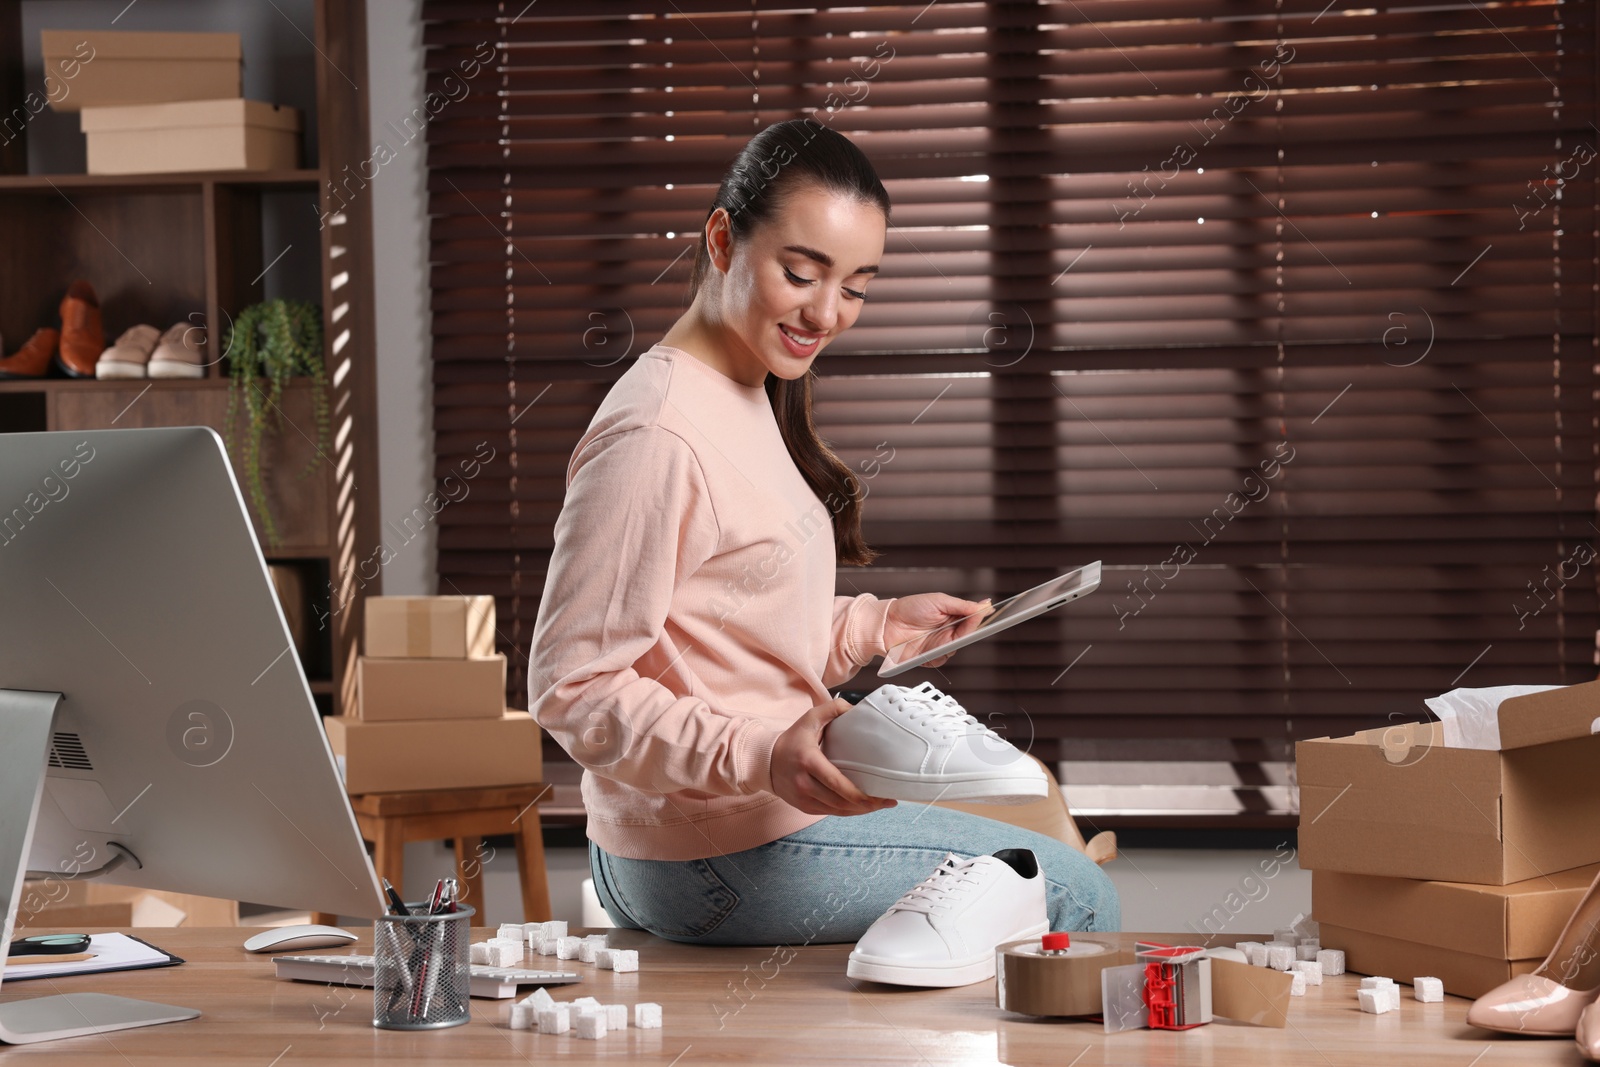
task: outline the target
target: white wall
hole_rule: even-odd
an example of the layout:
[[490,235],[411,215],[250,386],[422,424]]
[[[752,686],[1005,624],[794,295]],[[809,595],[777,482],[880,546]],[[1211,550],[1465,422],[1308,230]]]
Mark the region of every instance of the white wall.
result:
[[389,595],[434,594],[436,583],[436,528],[432,523],[408,541],[400,525],[434,488],[431,413],[430,336],[425,137],[418,135],[406,143],[404,118],[422,107],[425,84],[420,19],[421,0],[385,0],[367,3],[370,129],[374,144],[384,142],[395,156],[381,167],[367,191],[372,195],[380,500],[385,542],[397,555],[383,568],[383,591]]

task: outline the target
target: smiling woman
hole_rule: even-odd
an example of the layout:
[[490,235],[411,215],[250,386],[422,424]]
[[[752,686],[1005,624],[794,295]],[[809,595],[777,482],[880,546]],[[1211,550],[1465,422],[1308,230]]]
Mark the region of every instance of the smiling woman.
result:
[[793,943],[802,917],[826,916],[800,934],[808,941],[851,941],[954,852],[964,856],[1031,850],[1038,858],[994,874],[1035,889],[1054,929],[1116,929],[1121,915],[1112,883],[1084,855],[1056,840],[966,813],[877,799],[862,793],[821,751],[823,729],[850,706],[828,695],[888,647],[983,609],[981,605],[937,592],[882,600],[871,594],[834,596],[838,566],[872,562],[859,530],[865,489],[818,435],[811,415],[815,356],[856,323],[883,252],[889,212],[888,196],[868,160],[850,140],[812,120],[795,120],[768,127],[746,144],[722,181],[704,224],[685,313],[614,383],[573,452],[529,658],[529,709],[584,770],[582,785],[597,893],[615,922],[676,940],[731,944]]
[[833,517],[840,564],[865,566],[877,556],[860,537],[860,490],[851,472],[819,438],[811,417],[815,359],[831,340],[852,326],[862,310],[868,280],[878,272],[890,211],[888,195],[867,159],[847,138],[809,119],[775,123],[751,139],[728,170],[710,208],[689,281],[690,308],[661,341],[689,352],[736,381],[766,387],[786,448],[818,498],[838,501]]

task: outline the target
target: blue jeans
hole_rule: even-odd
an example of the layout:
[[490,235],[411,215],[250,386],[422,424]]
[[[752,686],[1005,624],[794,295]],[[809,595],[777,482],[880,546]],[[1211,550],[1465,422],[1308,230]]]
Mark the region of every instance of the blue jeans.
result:
[[1022,846],[1035,851],[1047,879],[1047,907],[1052,930],[1116,931],[1121,922],[1119,897],[1109,877],[1082,853],[1050,837],[963,812],[904,801],[894,807],[858,816],[830,817],[769,844],[721,856],[683,861],[644,860],[614,857],[590,841],[590,859],[596,892],[603,907],[618,926],[645,930],[667,940],[697,944],[764,945],[855,942],[906,891],[929,875],[947,852],[966,858]]

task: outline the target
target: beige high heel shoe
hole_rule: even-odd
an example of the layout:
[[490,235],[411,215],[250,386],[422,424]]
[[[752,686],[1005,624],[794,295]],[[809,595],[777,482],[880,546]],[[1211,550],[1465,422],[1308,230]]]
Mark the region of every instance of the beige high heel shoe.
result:
[[1581,1012],[1575,1035],[1579,1051],[1590,1061],[1600,1062],[1600,999]]
[[[1575,1036],[1582,1015],[1600,999],[1600,876],[1596,876],[1547,957],[1534,972],[1516,977],[1478,998],[1466,1014],[1468,1024],[1495,1031],[1547,1036]],[[1600,1040],[1600,1017],[1591,1018],[1584,1031]]]

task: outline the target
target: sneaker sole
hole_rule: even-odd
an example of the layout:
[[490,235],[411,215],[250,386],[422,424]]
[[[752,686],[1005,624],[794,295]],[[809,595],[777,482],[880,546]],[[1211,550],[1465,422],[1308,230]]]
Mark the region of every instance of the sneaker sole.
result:
[[199,365],[179,362],[152,360],[148,366],[148,377],[156,379],[199,379],[205,377],[205,368]]
[[947,800],[1002,804],[1025,804],[1034,802],[1048,795],[1048,784],[1043,778],[1007,780],[990,777],[947,775],[899,775],[879,769],[873,770],[852,767],[835,762],[841,772],[859,788],[870,796],[887,799],[929,802]]
[[120,380],[143,379],[147,377],[147,368],[145,363],[132,363],[102,358],[96,365],[95,377],[99,380]]
[[[992,979],[996,971],[995,952],[991,950],[981,957],[946,963],[909,964],[861,956],[853,950],[847,962],[847,977],[887,984],[936,988],[948,988],[968,985]],[[998,944],[1041,936],[1049,931],[1048,921],[1004,937]]]

